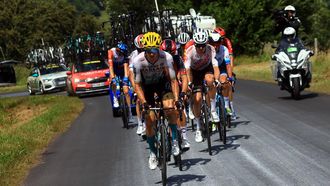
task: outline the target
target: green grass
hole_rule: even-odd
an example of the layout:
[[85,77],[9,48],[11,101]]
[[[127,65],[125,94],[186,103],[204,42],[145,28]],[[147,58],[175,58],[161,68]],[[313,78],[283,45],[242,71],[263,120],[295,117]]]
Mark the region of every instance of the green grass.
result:
[[62,96],[42,95],[44,96],[35,96],[12,98],[1,98],[0,101],[0,185],[20,185],[27,174],[29,169],[38,162],[40,155],[54,137],[65,131],[67,129],[83,108],[83,104],[78,98]]
[[[246,79],[260,81],[275,83],[272,77],[270,65],[272,64],[270,58],[272,54],[273,50],[266,48],[265,53],[261,55],[253,57],[247,56],[239,56],[235,58],[235,64],[234,71],[239,79]],[[311,86],[308,90],[310,91],[328,94],[330,94],[330,53],[322,53],[317,56],[311,56],[312,66],[312,72],[313,76]]]

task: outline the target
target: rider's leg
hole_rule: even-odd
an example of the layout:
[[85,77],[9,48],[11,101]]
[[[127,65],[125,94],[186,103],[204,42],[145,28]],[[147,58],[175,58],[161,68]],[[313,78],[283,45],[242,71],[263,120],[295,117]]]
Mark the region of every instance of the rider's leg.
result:
[[113,103],[114,107],[119,107],[119,104],[116,92],[117,90],[116,83],[112,83],[111,86],[111,87],[113,94]]
[[219,122],[219,117],[216,111],[216,99],[215,101],[216,87],[214,85],[214,75],[209,73],[205,75],[205,79],[207,84],[209,88],[208,95],[209,100],[210,98],[210,103],[212,119],[213,122]]
[[227,80],[227,75],[226,73],[222,73],[220,76],[220,82],[223,88],[222,94],[223,94],[225,105],[225,107],[229,113],[229,111],[231,112],[229,108],[230,108],[229,101],[229,92],[231,88],[231,87],[228,81]]
[[129,92],[129,86],[123,86],[123,91],[125,95],[126,101],[127,104],[129,109],[129,114],[128,112],[129,116],[130,121],[132,118],[131,103],[131,98]]

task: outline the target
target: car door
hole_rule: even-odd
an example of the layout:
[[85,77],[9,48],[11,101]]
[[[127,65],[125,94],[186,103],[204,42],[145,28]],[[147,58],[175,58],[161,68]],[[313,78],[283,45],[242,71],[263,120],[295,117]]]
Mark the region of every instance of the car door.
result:
[[36,90],[36,87],[35,82],[37,78],[36,73],[37,75],[36,68],[33,68],[31,72],[29,77],[28,82],[30,85],[32,90]]

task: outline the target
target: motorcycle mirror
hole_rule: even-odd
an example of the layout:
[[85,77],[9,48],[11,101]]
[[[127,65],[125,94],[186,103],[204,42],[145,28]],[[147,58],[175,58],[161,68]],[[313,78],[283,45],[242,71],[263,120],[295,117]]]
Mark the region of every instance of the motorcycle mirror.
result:
[[312,51],[310,51],[310,56],[314,56],[314,52]]
[[276,59],[275,55],[272,55],[271,58],[272,60],[276,60]]

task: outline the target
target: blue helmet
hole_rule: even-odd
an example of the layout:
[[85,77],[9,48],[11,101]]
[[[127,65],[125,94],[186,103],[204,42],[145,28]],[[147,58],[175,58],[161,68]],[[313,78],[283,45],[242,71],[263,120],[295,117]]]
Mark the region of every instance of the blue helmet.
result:
[[118,42],[117,48],[121,53],[126,54],[127,54],[128,50],[128,46],[125,44],[121,42],[119,44]]

